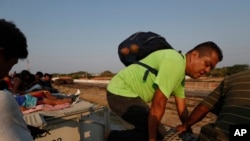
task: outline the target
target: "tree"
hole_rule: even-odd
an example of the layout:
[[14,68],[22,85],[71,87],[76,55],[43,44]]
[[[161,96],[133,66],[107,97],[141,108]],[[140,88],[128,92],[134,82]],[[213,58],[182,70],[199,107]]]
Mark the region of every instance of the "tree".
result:
[[218,68],[211,71],[208,75],[208,76],[213,77],[225,77],[227,73],[227,69],[228,71],[227,67],[222,67],[224,68]]
[[235,64],[237,65],[226,67],[213,69],[208,75],[207,73],[207,76],[214,77],[223,77],[231,75],[242,71],[249,70],[249,65],[245,64],[241,65],[243,64]]
[[244,71],[249,69],[249,65],[245,64],[241,65],[237,65],[237,64],[233,66],[228,68],[227,75],[231,75],[239,72]]
[[115,75],[110,71],[107,70],[103,72],[100,74],[100,76],[105,77],[111,77]]

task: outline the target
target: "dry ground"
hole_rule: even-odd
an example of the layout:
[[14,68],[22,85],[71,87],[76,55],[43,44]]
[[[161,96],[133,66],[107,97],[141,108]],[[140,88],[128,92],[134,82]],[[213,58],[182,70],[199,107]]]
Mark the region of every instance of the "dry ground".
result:
[[[58,89],[61,93],[69,94],[71,93],[75,93],[77,89],[80,89],[81,91],[81,98],[88,101],[101,105],[105,106],[109,106],[107,105],[106,94],[106,87],[102,85],[97,85],[91,86],[93,85],[75,84],[68,84],[64,85],[54,85],[54,87]],[[162,120],[162,123],[167,125],[170,126],[175,127],[180,124],[180,121],[177,115],[175,104],[175,102],[173,98],[170,98],[166,106],[166,111]],[[196,124],[192,127],[194,133],[199,133],[200,129],[201,126],[214,121],[216,118],[216,116],[210,113],[202,120],[202,121]],[[196,97],[187,97],[187,103],[189,111],[193,111],[191,110],[203,99]]]

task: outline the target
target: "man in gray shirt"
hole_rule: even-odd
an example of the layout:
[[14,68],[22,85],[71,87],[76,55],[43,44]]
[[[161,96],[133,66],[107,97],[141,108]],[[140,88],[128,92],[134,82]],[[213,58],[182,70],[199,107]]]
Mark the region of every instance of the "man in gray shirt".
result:
[[0,19],[0,76],[0,82],[1,80],[0,87],[0,114],[1,112],[0,119],[0,126],[1,124],[0,133],[0,141],[32,141],[33,139],[29,130],[23,118],[23,116],[12,94],[8,89],[7,83],[4,87],[6,79],[4,78],[9,78],[9,72],[14,65],[18,62],[18,59],[23,59],[27,58],[28,54],[26,38],[22,32],[17,28],[15,24],[11,22],[4,19]]

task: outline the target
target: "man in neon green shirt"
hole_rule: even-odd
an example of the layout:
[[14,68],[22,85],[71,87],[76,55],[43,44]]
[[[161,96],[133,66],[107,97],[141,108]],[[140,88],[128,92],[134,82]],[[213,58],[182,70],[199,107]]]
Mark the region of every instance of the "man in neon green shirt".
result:
[[[151,73],[150,72],[145,81],[143,80],[143,76],[147,68],[137,64],[133,64],[125,68],[112,78],[107,88],[107,97],[110,108],[118,115],[128,122],[132,124],[135,128],[131,130],[121,131],[111,131],[107,138],[108,141],[128,141],[126,140],[135,141],[153,141],[157,140],[158,134],[158,127],[165,110],[165,106],[170,95],[175,96],[178,114],[182,123],[187,119],[188,113],[185,102],[185,95],[184,91],[185,75],[189,76],[192,78],[196,79],[207,73],[216,66],[217,63],[222,60],[223,57],[222,52],[216,44],[212,42],[205,42],[198,45],[187,53],[185,56],[172,49],[160,50],[152,53],[140,61],[154,68],[158,71],[157,76]],[[151,107],[149,108],[147,104],[151,102]]]

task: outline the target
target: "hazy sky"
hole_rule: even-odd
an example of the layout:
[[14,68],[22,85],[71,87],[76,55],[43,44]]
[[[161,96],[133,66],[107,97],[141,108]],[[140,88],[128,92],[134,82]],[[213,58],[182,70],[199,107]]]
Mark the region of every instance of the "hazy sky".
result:
[[124,67],[118,58],[117,49],[118,44],[133,33],[139,31],[152,31],[164,36],[173,47],[186,53],[190,49],[202,42],[207,41],[213,41],[221,47],[224,53],[224,60],[217,65],[217,67],[230,66],[237,64],[250,64],[249,58],[250,50],[250,0],[206,0],[199,1],[197,0],[180,1],[168,0],[119,0],[27,0],[0,0],[0,17],[14,22],[24,33],[28,40],[28,45],[29,53],[28,60],[21,60],[10,72],[16,71],[19,72],[24,69],[30,68],[31,72],[41,71],[51,73],[68,73],[80,71],[87,71],[91,73],[99,73],[108,70],[113,72],[117,72]]

